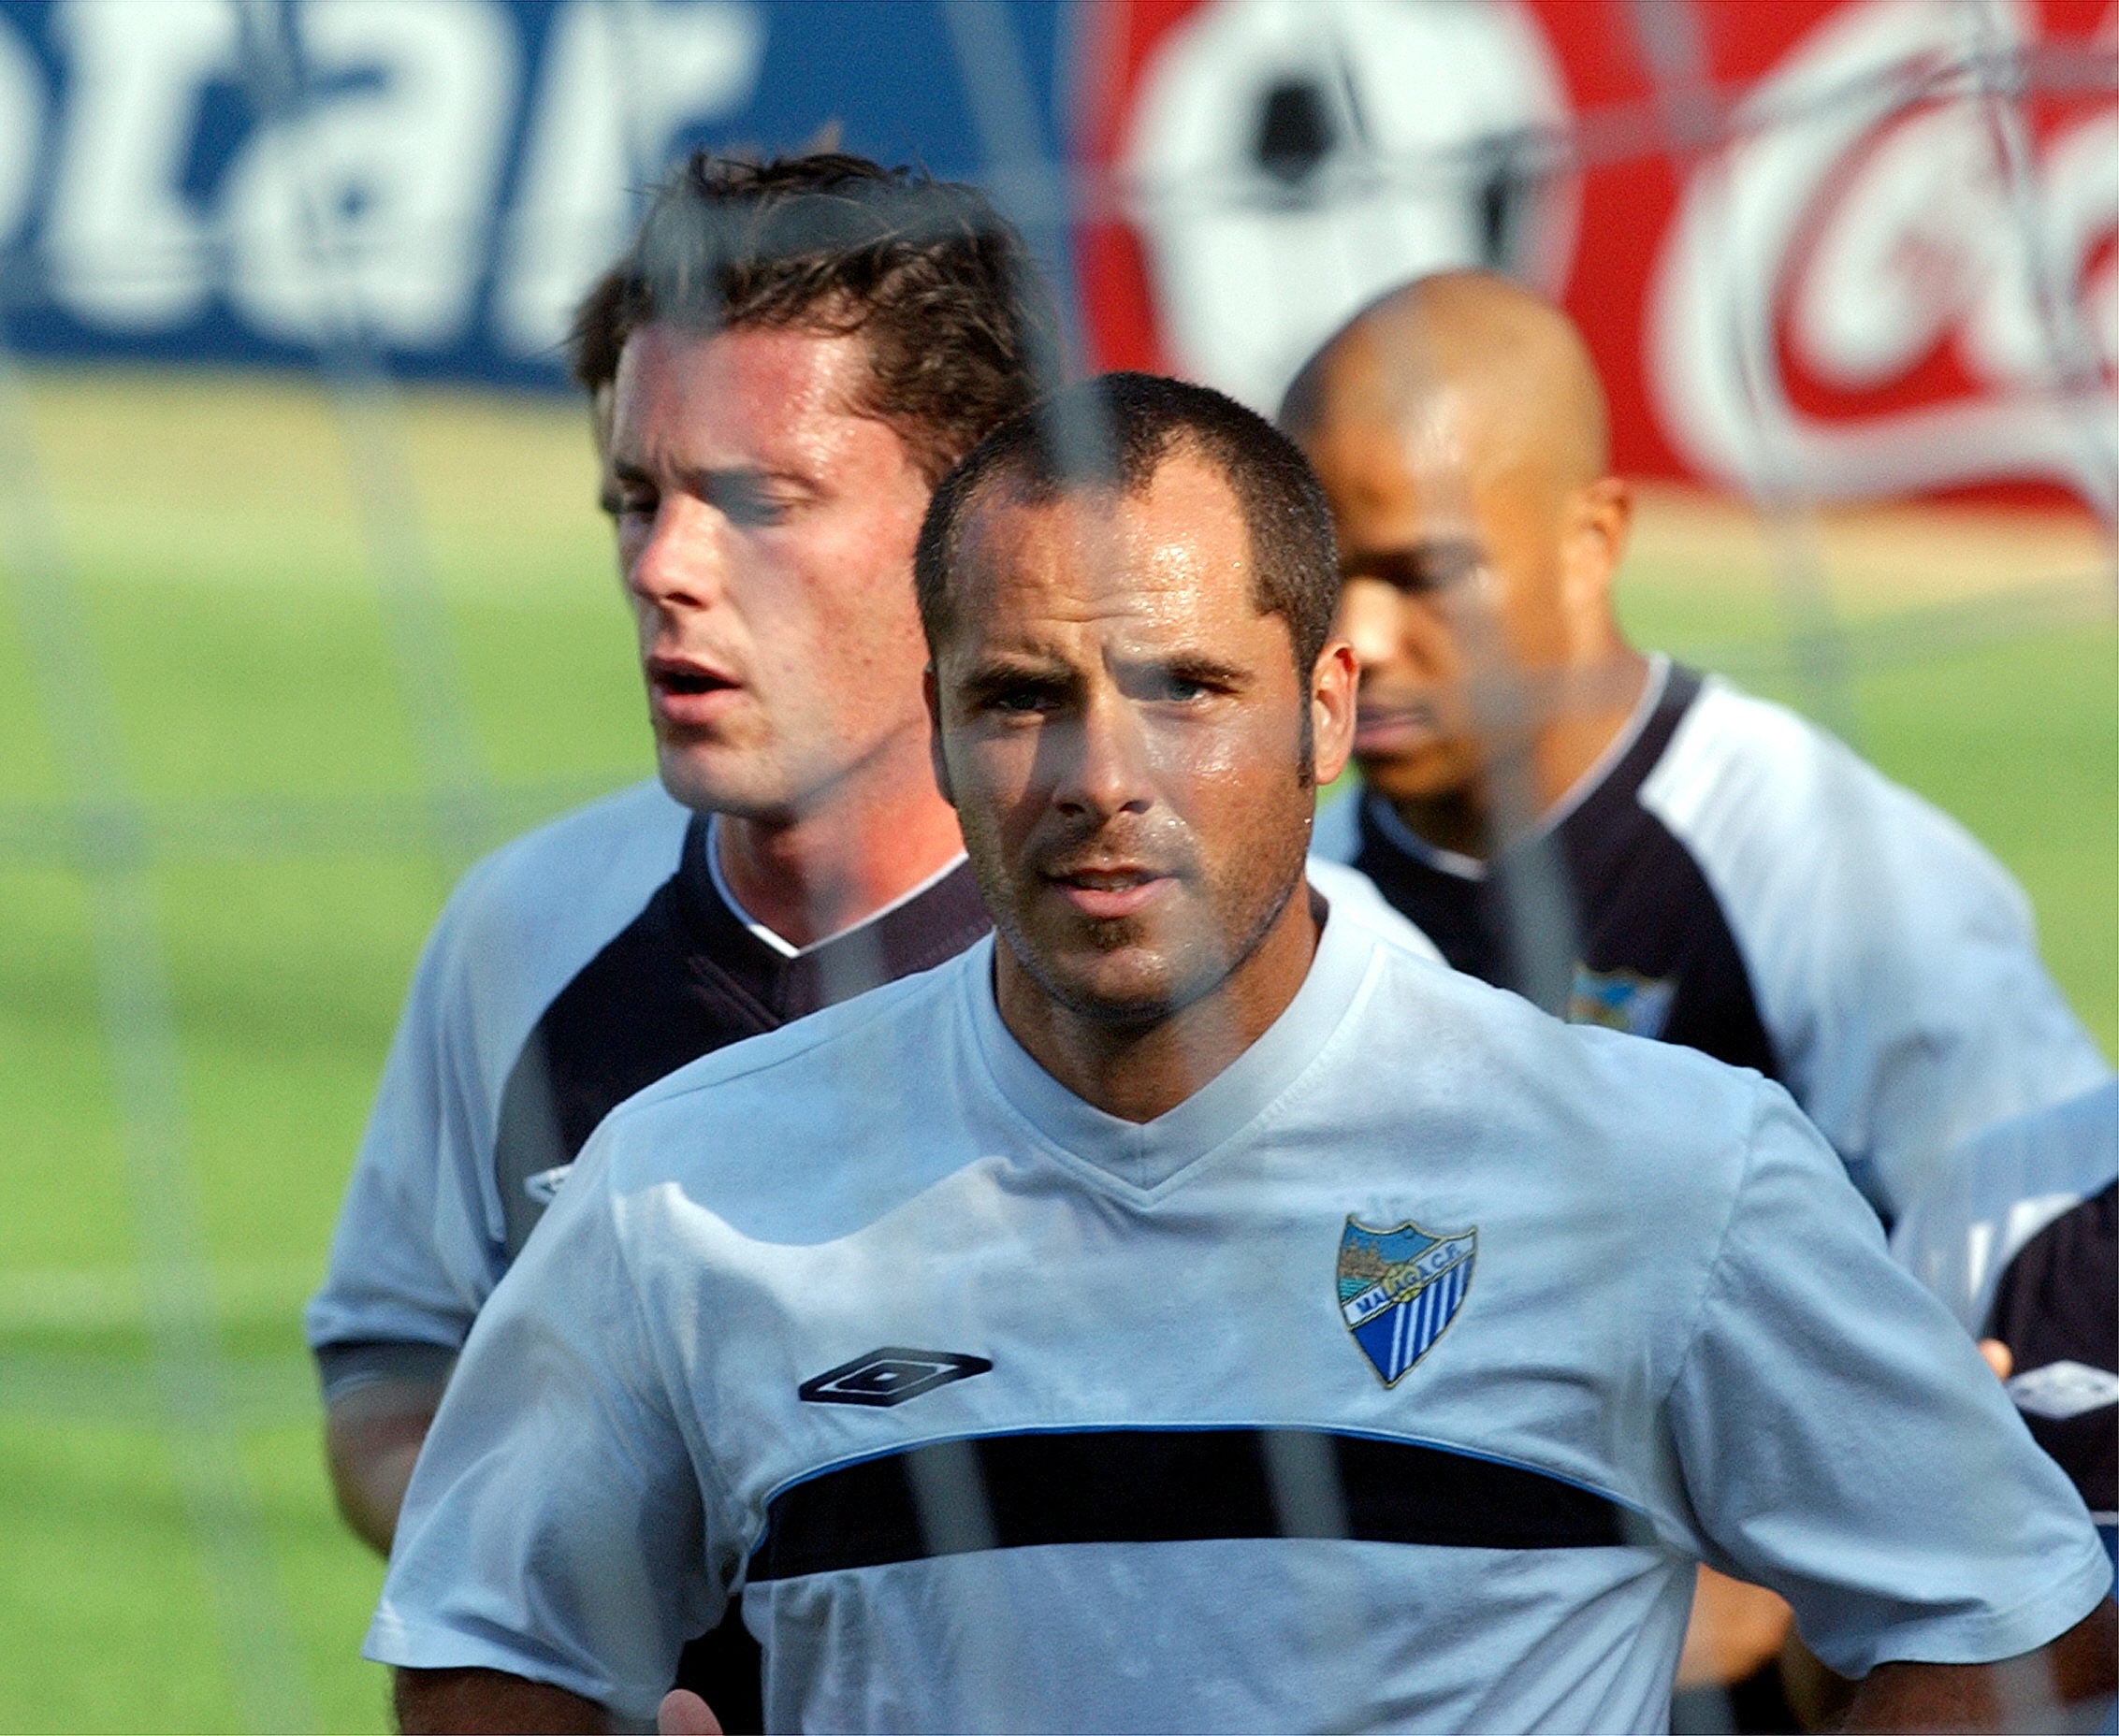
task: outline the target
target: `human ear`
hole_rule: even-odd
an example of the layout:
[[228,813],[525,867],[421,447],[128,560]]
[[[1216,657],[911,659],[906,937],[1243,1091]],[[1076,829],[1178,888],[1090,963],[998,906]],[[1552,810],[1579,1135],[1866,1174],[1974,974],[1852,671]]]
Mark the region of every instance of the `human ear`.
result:
[[1343,770],[1349,757],[1355,731],[1358,663],[1350,642],[1336,636],[1321,651],[1310,675],[1310,700],[1313,729],[1313,773],[1319,788],[1334,781]]
[[1576,490],[1571,498],[1564,543],[1563,592],[1571,614],[1587,610],[1608,615],[1613,583],[1625,552],[1631,529],[1633,499],[1630,485],[1620,477],[1605,476]]

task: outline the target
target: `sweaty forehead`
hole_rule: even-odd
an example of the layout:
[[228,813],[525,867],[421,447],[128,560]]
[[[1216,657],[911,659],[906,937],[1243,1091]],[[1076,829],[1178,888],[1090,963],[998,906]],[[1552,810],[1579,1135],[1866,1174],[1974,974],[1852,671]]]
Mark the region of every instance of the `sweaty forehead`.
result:
[[1396,447],[1400,461],[1431,495],[1452,471],[1475,484],[1514,477],[1522,487],[1574,487],[1599,476],[1606,464],[1603,395],[1586,351],[1562,314],[1519,291],[1471,274],[1462,280],[1441,279],[1357,320],[1314,359],[1289,396],[1288,416],[1298,440],[1324,468],[1328,454]]
[[1330,501],[1343,553],[1350,555],[1364,547],[1405,545],[1430,537],[1470,534],[1481,498],[1491,491],[1493,474],[1475,472],[1468,464],[1456,416],[1438,407],[1420,424],[1395,425],[1381,418],[1339,418],[1305,433],[1303,443]]
[[855,436],[860,427],[881,427],[857,407],[867,374],[866,340],[856,335],[831,335],[798,329],[745,328],[708,334],[655,321],[631,334],[619,358],[613,402],[613,444],[621,455],[676,443],[694,460],[718,461]]
[[973,507],[959,543],[954,589],[959,641],[1027,643],[1089,624],[1190,631],[1256,615],[1248,528],[1232,487],[1214,467],[1187,454],[1162,463],[1145,488],[1133,493],[1090,488],[1046,499],[1030,498],[1019,485],[1000,477]]

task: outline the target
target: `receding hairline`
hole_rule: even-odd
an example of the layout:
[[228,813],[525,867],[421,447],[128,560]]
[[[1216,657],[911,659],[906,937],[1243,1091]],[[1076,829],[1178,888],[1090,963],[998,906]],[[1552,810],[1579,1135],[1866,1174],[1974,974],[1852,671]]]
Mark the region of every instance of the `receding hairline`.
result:
[[1261,552],[1241,492],[1226,465],[1199,430],[1181,425],[1167,429],[1149,464],[1136,476],[1080,473],[1039,474],[1037,456],[1028,450],[1007,456],[989,472],[977,477],[956,510],[945,592],[954,615],[954,580],[962,565],[962,554],[993,512],[1011,508],[1038,511],[1081,501],[1103,501],[1112,507],[1147,499],[1170,465],[1194,459],[1219,485],[1242,532],[1255,593]]
[[1123,504],[1143,502],[1172,466],[1191,461],[1212,482],[1242,537],[1245,589],[1256,615],[1281,618],[1287,629],[1299,669],[1306,671],[1297,621],[1287,608],[1275,604],[1267,587],[1259,532],[1231,468],[1204,431],[1181,424],[1168,430],[1149,464],[1136,476],[1081,474],[1040,475],[1032,454],[1013,455],[992,471],[980,477],[958,507],[950,543],[941,618],[952,637],[960,622],[958,581],[965,567],[965,557],[996,511],[1044,511],[1083,501],[1102,501],[1114,511]]
[[1307,443],[1345,425],[1399,429],[1415,418],[1443,409],[1458,421],[1473,462],[1508,454],[1537,459],[1570,486],[1595,481],[1609,468],[1608,410],[1601,382],[1581,335],[1565,312],[1513,280],[1489,271],[1459,270],[1431,274],[1395,288],[1356,313],[1307,361],[1284,397],[1279,421],[1291,437]]

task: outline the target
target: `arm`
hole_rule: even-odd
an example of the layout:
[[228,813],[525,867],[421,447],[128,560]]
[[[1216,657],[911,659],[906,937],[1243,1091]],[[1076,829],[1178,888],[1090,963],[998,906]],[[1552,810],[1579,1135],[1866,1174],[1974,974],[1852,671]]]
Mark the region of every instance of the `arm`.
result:
[[385,1557],[388,1555],[405,1490],[444,1388],[440,1381],[397,1380],[362,1384],[327,1400],[325,1434],[327,1456],[339,1512],[349,1527]]
[[1785,1600],[1773,1591],[1732,1578],[1702,1565],[1676,1676],[1678,1689],[1721,1685],[1744,1681],[1778,1656],[1791,1628],[1791,1612]]
[[[665,1383],[665,1351],[647,1323],[669,1315],[664,1294],[638,1295],[607,1170],[593,1139],[577,1174],[478,1317],[420,1454],[403,1508],[365,1655],[405,1671],[408,1727],[449,1729],[444,1717],[488,1729],[581,1729],[584,1706],[635,1724],[651,1718],[673,1676],[685,1637],[711,1627],[726,1606],[727,1550],[715,1555],[706,1533],[702,1475],[677,1415],[689,1388]],[[513,1697],[517,1680],[565,1690],[573,1700],[488,1703],[496,1681]]]
[[[1782,1592],[1793,1607],[1807,1643],[1833,1671],[1860,1680],[1909,1657],[1976,1669],[2038,1654],[2108,1599],[2112,1570],[2078,1494],[2036,1444],[1962,1327],[1883,1251],[1880,1231],[1815,1134],[1771,1087],[1761,1087],[1746,1167],[1667,1410],[1704,1553],[1715,1567]],[[1892,1676],[1869,1688],[1872,1705],[1888,1706]]]
[[1864,1191],[1902,1214],[1936,1179],[1947,1151],[1991,1126],[2096,1088],[2111,1072],[2042,963],[2027,899],[2007,871],[1961,827],[1907,792],[1886,788],[1871,812],[1848,793],[1839,811],[1854,823],[1831,854],[1844,924],[1836,934],[1821,923],[1813,944],[1830,950],[1817,955],[1804,997],[1813,1011],[1807,1047],[1789,1056],[1789,1081],[1805,1109],[1863,1179]]
[[1839,1729],[1849,1731],[1906,1732],[2059,1728],[2065,1722],[2051,1715],[2058,1709],[2112,1694],[2119,1686],[2119,1609],[2108,1599],[2085,1618],[2046,1646],[1993,1665],[1944,1665],[1904,1662],[1880,1664],[1861,1684]]
[[1792,714],[1710,682],[1642,791],[1641,802],[1688,845],[1732,925],[1788,1087],[1870,1196],[1901,1215],[1923,1190],[1943,1151],[2008,1117],[2094,1089],[2112,1073],[2040,962],[2029,904],[2007,872],[1964,828]]
[[496,1671],[481,1669],[427,1670],[399,1669],[395,1673],[394,1709],[399,1729],[407,1736],[479,1736],[479,1732],[499,1736],[578,1736],[608,1730],[608,1716],[602,1706],[560,1688]]
[[458,1351],[500,1269],[481,1190],[481,1127],[491,1120],[477,1071],[462,1059],[473,1048],[479,997],[464,986],[455,906],[437,926],[414,977],[335,1226],[325,1282],[305,1311],[305,1329],[322,1378],[325,1449],[339,1510],[350,1530],[387,1555],[410,1472]]

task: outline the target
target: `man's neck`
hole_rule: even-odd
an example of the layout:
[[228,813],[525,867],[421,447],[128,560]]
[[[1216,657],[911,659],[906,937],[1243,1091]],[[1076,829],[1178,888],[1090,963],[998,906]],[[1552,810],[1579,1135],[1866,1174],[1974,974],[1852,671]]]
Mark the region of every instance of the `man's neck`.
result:
[[1637,712],[1650,673],[1649,658],[1629,647],[1621,647],[1597,672],[1594,691],[1609,697],[1587,705],[1569,705],[1510,759],[1497,760],[1473,783],[1431,798],[1403,798],[1391,803],[1401,820],[1432,848],[1483,861],[1538,829],[1619,739]]
[[955,815],[929,782],[924,788],[901,792],[895,801],[839,801],[788,821],[768,821],[721,815],[716,828],[719,871],[730,893],[750,918],[796,948],[805,948],[852,927],[929,881],[963,853]]
[[1217,1077],[1265,1034],[1299,991],[1315,952],[1321,930],[1320,908],[1299,885],[1262,940],[1219,987],[1175,1014],[1146,1023],[1113,1022],[1082,1016],[1056,1002],[1024,971],[1007,944],[995,948],[996,1001],[1004,1022],[1027,1052],[1060,1084],[1097,1108],[1123,1121],[1145,1124],[1176,1107]]

